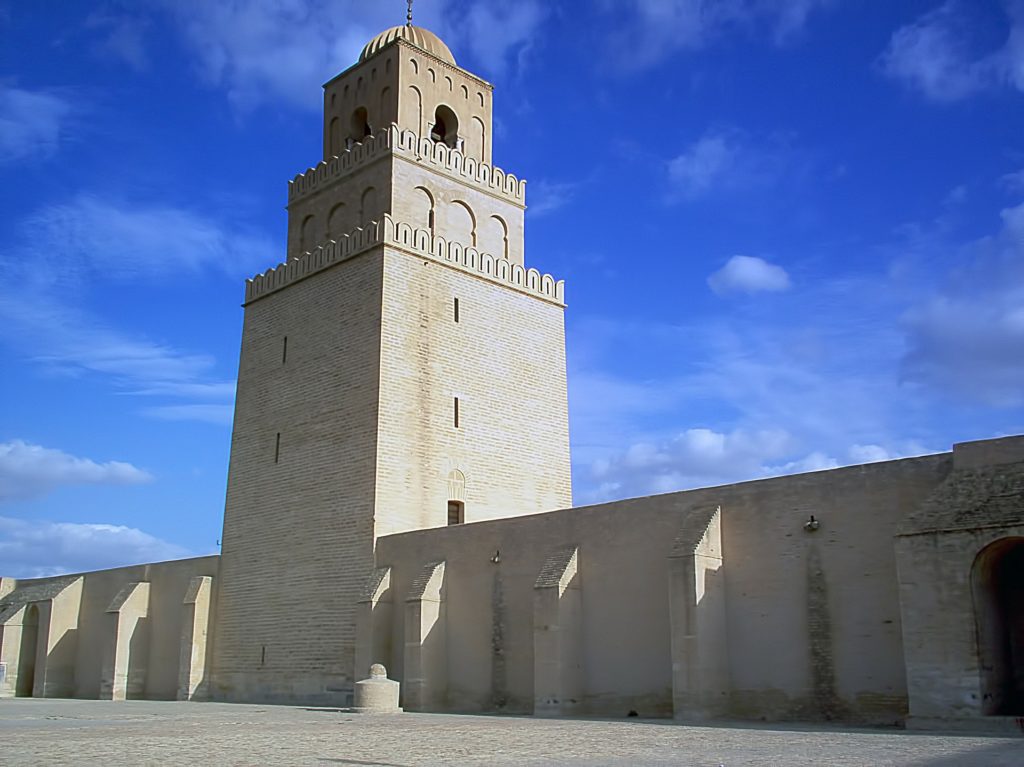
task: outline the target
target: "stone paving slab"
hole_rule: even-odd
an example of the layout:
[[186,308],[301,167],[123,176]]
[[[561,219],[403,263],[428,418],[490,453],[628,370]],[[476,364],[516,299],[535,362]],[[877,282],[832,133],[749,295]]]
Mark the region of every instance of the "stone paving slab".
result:
[[1024,738],[1015,738],[791,726],[684,726],[661,720],[581,720],[427,714],[363,715],[332,709],[208,703],[0,699],[0,765],[338,765],[356,767],[418,767],[422,765],[631,765],[689,765],[706,767],[837,765],[941,767],[1024,767]]

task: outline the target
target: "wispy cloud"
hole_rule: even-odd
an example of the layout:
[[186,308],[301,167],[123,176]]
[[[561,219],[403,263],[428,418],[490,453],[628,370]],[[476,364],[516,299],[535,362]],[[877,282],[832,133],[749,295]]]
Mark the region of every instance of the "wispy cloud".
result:
[[24,226],[34,250],[30,268],[25,269],[26,278],[51,283],[81,279],[84,275],[94,279],[133,280],[165,277],[176,272],[214,270],[238,277],[250,275],[264,265],[275,261],[275,250],[267,239],[230,230],[223,223],[189,209],[137,201],[130,204],[82,193],[68,202],[45,207],[35,213]]
[[612,43],[618,65],[630,69],[642,69],[657,63],[678,51],[700,49],[731,32],[740,30],[755,34],[765,29],[777,45],[784,45],[794,39],[804,28],[813,13],[835,4],[833,0],[603,0],[602,5],[605,9],[620,14],[621,24],[613,36]]
[[902,363],[905,379],[934,387],[953,396],[965,397],[994,406],[1014,406],[1024,403],[1024,244],[1024,204],[1001,211],[1002,226],[996,234],[981,239],[962,248],[962,265],[951,274],[946,285],[907,311],[903,319],[908,335],[908,350]]
[[799,164],[787,138],[782,136],[770,136],[757,143],[741,131],[725,128],[715,128],[707,131],[666,164],[673,196],[688,200],[763,186],[778,178],[785,167]]
[[274,260],[268,242],[251,235],[237,235],[212,219],[184,209],[157,205],[122,205],[84,194],[67,203],[49,206],[36,213],[23,228],[23,241],[12,244],[0,262],[7,278],[0,286],[0,339],[41,366],[59,374],[104,376],[117,391],[151,398],[155,403],[140,409],[142,414],[165,419],[187,419],[218,423],[229,423],[235,383],[218,377],[216,359],[138,333],[122,331],[82,305],[91,288],[106,282],[135,283],[186,273],[226,273],[238,277]]
[[987,90],[1008,86],[1024,91],[1024,3],[1014,0],[1005,4],[1010,23],[1009,37],[1001,48],[985,53],[976,53],[970,46],[972,23],[966,6],[956,0],[949,0],[894,33],[887,48],[878,61],[884,73],[935,102],[954,102]]
[[452,44],[461,46],[493,76],[501,77],[505,74],[513,60],[522,65],[540,30],[540,26],[546,15],[545,7],[535,0],[519,0],[514,3],[499,4],[487,2],[473,2],[466,7],[452,7],[451,15],[458,15],[458,22],[450,24]]
[[173,407],[178,420],[192,415],[196,421],[229,423],[235,382],[216,380],[215,375],[216,361],[208,355],[188,352],[110,327],[90,313],[73,307],[46,295],[32,292],[21,294],[6,291],[0,294],[0,337],[38,364],[60,375],[95,375],[105,377],[118,391],[141,396],[179,400],[172,404],[142,408],[142,413],[168,419],[162,408]]
[[26,443],[20,440],[0,444],[0,503],[42,497],[61,486],[91,484],[134,485],[151,481],[153,476],[127,462],[113,461],[98,463],[90,459],[71,455],[60,450]]
[[720,295],[735,293],[777,292],[787,290],[791,285],[789,276],[784,268],[757,257],[735,255],[730,258],[724,266],[709,276],[707,282],[714,292]]
[[64,573],[85,572],[99,569],[188,557],[194,554],[182,547],[157,538],[136,528],[107,524],[34,521],[0,517],[0,559],[3,563],[4,574],[18,578],[45,577]]
[[546,215],[562,208],[572,200],[579,187],[579,183],[555,182],[541,180],[532,183],[530,186],[528,210],[531,216],[537,217]]
[[107,9],[92,13],[85,21],[85,27],[100,35],[100,39],[95,45],[95,50],[103,57],[125,63],[137,72],[147,71],[150,66],[146,37],[147,30],[151,25],[150,20],[125,14],[110,13]]
[[56,153],[65,135],[66,125],[73,112],[71,104],[67,97],[56,91],[34,90],[21,89],[0,83],[0,163],[7,163],[31,158],[35,160],[49,158]]

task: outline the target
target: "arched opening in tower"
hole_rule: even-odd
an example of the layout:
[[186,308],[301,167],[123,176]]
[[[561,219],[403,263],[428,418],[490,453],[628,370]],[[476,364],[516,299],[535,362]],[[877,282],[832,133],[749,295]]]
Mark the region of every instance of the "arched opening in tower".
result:
[[994,542],[981,551],[975,561],[971,575],[978,643],[978,660],[982,678],[982,713],[986,715],[1024,716],[1024,537],[1012,537]]
[[431,139],[436,142],[443,143],[451,148],[459,148],[459,119],[452,109],[445,105],[441,105],[436,108],[434,124],[431,130]]
[[358,107],[352,114],[350,121],[350,138],[356,142],[360,142],[367,137],[371,135],[372,131],[368,118],[368,114],[365,107]]

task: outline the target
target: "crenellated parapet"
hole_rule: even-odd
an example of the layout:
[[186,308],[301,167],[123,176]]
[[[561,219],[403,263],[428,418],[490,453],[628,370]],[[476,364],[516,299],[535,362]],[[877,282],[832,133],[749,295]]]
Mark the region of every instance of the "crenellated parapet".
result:
[[395,124],[391,124],[339,154],[298,175],[289,182],[289,203],[324,189],[355,170],[372,162],[391,152],[420,163],[425,163],[444,173],[455,176],[492,194],[496,194],[520,205],[525,205],[525,193],[526,181],[491,165],[481,162],[443,144],[418,135],[409,130],[402,130]]
[[382,219],[350,233],[272,268],[246,281],[245,303],[249,303],[340,262],[380,245],[388,245],[504,285],[521,292],[564,306],[564,280],[558,280],[533,268],[526,268],[472,247],[431,234],[428,230],[415,228],[405,222],[396,222],[386,213]]

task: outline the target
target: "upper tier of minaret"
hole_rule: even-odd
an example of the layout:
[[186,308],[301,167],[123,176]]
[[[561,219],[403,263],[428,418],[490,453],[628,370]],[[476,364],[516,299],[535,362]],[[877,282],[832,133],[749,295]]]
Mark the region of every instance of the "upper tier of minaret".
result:
[[408,24],[385,30],[366,44],[357,62],[324,85],[324,118],[323,151],[325,160],[341,153],[346,148],[392,123],[419,136],[430,137],[480,162],[491,164],[492,128],[492,85],[457,65],[451,50],[437,35],[423,28]]

